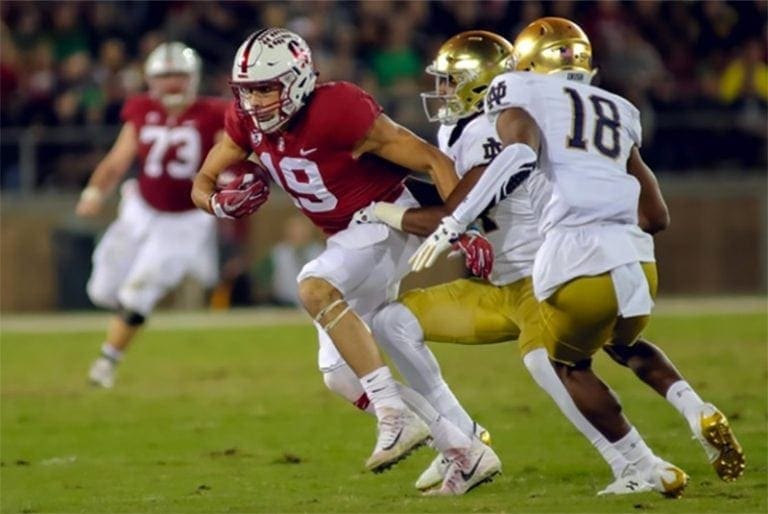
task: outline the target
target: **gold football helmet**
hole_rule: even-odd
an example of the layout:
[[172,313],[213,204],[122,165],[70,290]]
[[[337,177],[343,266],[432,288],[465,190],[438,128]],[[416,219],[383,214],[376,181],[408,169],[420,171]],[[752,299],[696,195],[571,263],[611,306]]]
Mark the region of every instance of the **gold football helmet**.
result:
[[436,57],[432,64],[425,69],[427,73],[435,76],[435,91],[421,93],[425,113],[429,121],[438,121],[443,124],[452,124],[472,113],[482,111],[486,89],[496,75],[510,70],[513,47],[511,43],[501,36],[488,31],[474,30],[460,33],[447,40],[439,49]]
[[590,79],[595,73],[592,67],[592,49],[589,39],[584,31],[575,23],[565,18],[553,17],[545,17],[534,21],[522,30],[517,37],[514,44],[514,70],[519,71],[529,71],[542,74],[550,74],[564,71],[584,75]]

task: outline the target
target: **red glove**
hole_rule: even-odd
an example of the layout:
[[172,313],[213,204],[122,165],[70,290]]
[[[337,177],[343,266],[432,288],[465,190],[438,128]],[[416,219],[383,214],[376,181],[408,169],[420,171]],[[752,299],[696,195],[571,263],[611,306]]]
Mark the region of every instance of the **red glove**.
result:
[[244,217],[254,213],[261,205],[267,201],[269,194],[269,184],[262,176],[257,176],[252,173],[246,173],[235,178],[223,189],[212,194],[209,201],[212,210],[217,217],[231,219]]
[[476,229],[470,228],[469,230],[461,234],[452,246],[453,251],[463,253],[465,258],[465,266],[471,271],[473,275],[486,280],[490,277],[493,268],[494,252],[493,247],[489,240],[480,232]]

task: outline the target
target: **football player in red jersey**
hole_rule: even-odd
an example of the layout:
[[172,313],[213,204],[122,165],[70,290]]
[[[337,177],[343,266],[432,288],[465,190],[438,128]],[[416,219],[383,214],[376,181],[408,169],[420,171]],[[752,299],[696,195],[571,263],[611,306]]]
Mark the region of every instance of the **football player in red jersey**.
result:
[[380,216],[399,217],[406,208],[419,204],[402,182],[410,171],[428,172],[445,198],[458,181],[450,158],[386,116],[373,98],[359,87],[347,82],[316,83],[316,73],[308,46],[302,38],[286,29],[270,28],[252,33],[238,49],[233,65],[231,81],[235,98],[227,113],[225,137],[210,152],[194,182],[192,198],[201,209],[219,215],[232,215],[215,186],[219,172],[253,153],[304,214],[329,236],[324,252],[304,267],[298,276],[300,300],[318,328],[320,342],[319,365],[328,387],[364,409],[370,400],[379,421],[377,445],[365,466],[376,472],[389,468],[427,438],[429,430],[406,406],[367,326],[378,308],[396,297],[399,280],[408,270],[407,262],[420,240],[381,223],[363,224],[350,223],[355,212],[377,200],[390,201],[390,211]]
[[138,179],[126,181],[121,188],[121,199],[118,217],[108,228],[93,254],[93,271],[87,286],[88,295],[94,304],[117,311],[108,326],[100,357],[92,365],[89,376],[91,382],[102,387],[112,387],[118,362],[155,304],[188,274],[195,276],[203,285],[212,286],[217,278],[217,253],[215,243],[215,220],[196,209],[190,198],[193,178],[203,159],[223,130],[226,101],[197,96],[201,65],[197,52],[178,41],[159,45],[147,58],[144,69],[150,92],[131,97],[124,104],[121,115],[123,126],[110,151],[97,166],[81,196],[76,208],[78,216],[90,217],[99,214],[105,199],[117,185],[137,158],[140,164]]

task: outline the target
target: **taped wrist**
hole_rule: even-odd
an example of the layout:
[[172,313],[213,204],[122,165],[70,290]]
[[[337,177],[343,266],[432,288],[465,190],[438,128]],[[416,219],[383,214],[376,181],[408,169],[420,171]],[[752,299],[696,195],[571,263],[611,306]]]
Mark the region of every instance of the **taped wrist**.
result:
[[374,206],[373,213],[380,221],[398,230],[402,230],[402,223],[403,217],[408,208],[404,206],[388,202],[377,202]]

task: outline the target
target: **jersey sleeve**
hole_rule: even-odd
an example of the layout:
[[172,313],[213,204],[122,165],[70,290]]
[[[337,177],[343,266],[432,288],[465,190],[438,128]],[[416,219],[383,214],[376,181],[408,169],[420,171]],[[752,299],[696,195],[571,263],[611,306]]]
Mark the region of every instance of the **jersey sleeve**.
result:
[[249,152],[251,151],[250,138],[246,125],[238,114],[235,101],[230,102],[225,115],[224,127],[227,135],[239,146],[243,149]]
[[138,122],[141,118],[148,110],[147,101],[145,97],[141,96],[134,96],[128,98],[123,105],[120,114],[120,118],[123,123],[132,122],[130,123],[138,124]]
[[455,163],[457,172],[462,176],[473,168],[480,166],[487,166],[501,150],[502,146],[496,139],[494,130],[488,131],[483,128],[488,125],[478,124],[476,120],[474,125],[468,128],[466,134],[460,138],[458,147],[456,151]]
[[512,72],[497,76],[490,85],[485,100],[485,110],[493,127],[495,127],[496,121],[500,113],[509,108],[519,108],[528,109],[531,102],[531,97],[530,86],[523,74],[528,72]]
[[377,117],[382,113],[383,109],[372,96],[360,88],[350,83],[344,82],[335,83],[332,93],[326,96],[323,102],[322,115],[328,136],[327,141],[330,146],[343,150],[350,149],[367,135]]
[[627,109],[629,113],[628,118],[627,129],[630,137],[634,144],[639,148],[642,146],[642,129],[640,121],[640,115],[639,110],[629,103]]

